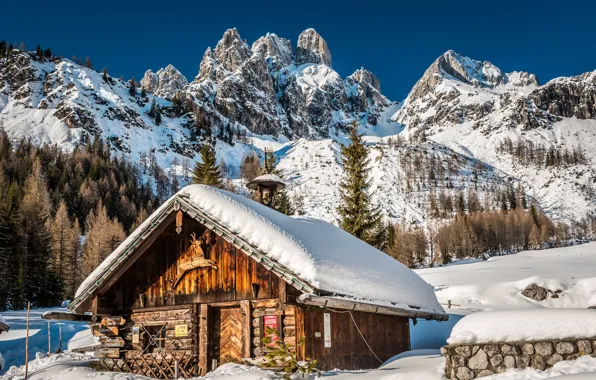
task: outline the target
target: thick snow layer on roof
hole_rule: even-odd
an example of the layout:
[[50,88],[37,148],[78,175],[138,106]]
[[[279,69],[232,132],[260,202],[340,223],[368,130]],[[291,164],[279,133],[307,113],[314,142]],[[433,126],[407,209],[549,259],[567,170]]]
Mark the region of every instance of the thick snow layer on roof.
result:
[[468,315],[459,321],[453,329],[451,335],[447,341],[450,344],[499,342],[508,341],[528,341],[550,339],[583,338],[596,338],[596,309],[519,309],[517,310],[505,310],[481,312]]
[[[436,298],[432,287],[412,271],[394,259],[338,228],[321,220],[304,217],[289,217],[240,195],[202,185],[192,185],[183,189],[177,194],[224,227],[269,257],[284,266],[314,287],[326,291],[360,300],[373,301],[377,304],[436,313],[445,313]],[[119,246],[82,284],[77,293],[77,297],[117,260],[124,250],[149,223],[161,212],[163,205]]]
[[265,174],[254,178],[252,182],[262,181],[279,182],[284,183],[284,181],[278,176],[274,174]]
[[425,311],[443,313],[431,286],[412,271],[394,259],[347,233],[337,227],[318,219],[303,217],[289,217],[240,195],[202,185],[191,185],[180,191],[179,195],[188,197],[189,201],[203,212],[271,258],[275,260],[297,274],[300,278],[319,289],[360,299],[366,299],[379,301],[408,309],[408,305],[418,307]]

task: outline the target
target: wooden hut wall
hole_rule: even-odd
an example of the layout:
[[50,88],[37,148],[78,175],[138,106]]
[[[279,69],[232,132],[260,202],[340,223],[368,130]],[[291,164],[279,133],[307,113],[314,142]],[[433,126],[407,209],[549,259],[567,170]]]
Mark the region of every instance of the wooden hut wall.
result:
[[[347,311],[334,311],[327,309],[305,308],[302,315],[306,339],[305,346],[305,356],[317,359],[317,368],[326,370],[337,368],[352,370],[377,368],[381,363],[374,356],[358,332],[350,315]],[[362,334],[374,352],[383,362],[396,355],[410,349],[409,324],[409,318],[353,311],[351,313]],[[324,316],[325,312],[330,315],[330,347],[325,347],[325,335]]]
[[[256,299],[279,298],[279,284],[281,280],[260,264],[185,214],[183,221],[183,227],[180,235],[175,232],[175,223],[171,224],[152,245],[100,299],[104,314],[125,313],[132,309],[136,309],[196,303],[208,303],[255,299],[253,295],[253,283],[258,290]],[[180,272],[179,263],[190,255],[189,249],[193,232],[197,239],[207,235],[212,236],[209,246],[205,247],[205,257],[214,261],[217,268],[204,267],[191,270],[184,274],[176,286],[172,287]]]

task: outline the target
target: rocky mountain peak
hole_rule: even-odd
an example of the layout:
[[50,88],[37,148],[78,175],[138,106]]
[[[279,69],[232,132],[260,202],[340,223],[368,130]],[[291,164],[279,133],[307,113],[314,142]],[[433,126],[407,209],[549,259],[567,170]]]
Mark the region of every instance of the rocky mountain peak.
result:
[[217,63],[215,57],[211,48],[207,48],[203,56],[202,60],[200,64],[199,72],[195,79],[195,82],[199,82],[207,80],[215,80],[216,76],[216,67]]
[[478,61],[458,54],[451,49],[438,58],[429,69],[438,74],[444,75],[445,73],[462,82],[478,87],[494,87],[498,85],[506,83],[508,77],[497,67],[487,61]]
[[540,84],[536,75],[521,71],[515,71],[507,74],[508,80],[508,84],[513,86],[520,87],[538,87]]
[[356,81],[362,84],[369,84],[375,89],[380,92],[381,91],[380,82],[378,78],[371,72],[362,68],[356,71],[350,76]]
[[261,54],[264,58],[271,59],[276,70],[278,70],[289,65],[293,62],[293,53],[291,41],[280,37],[275,34],[267,33],[267,35],[260,38],[253,43],[251,48],[252,52]]
[[214,56],[223,67],[229,71],[235,71],[246,60],[250,57],[252,53],[250,48],[246,42],[242,40],[238,31],[235,27],[227,30],[216,46],[213,52]]
[[324,64],[330,67],[332,67],[331,53],[325,40],[313,29],[309,28],[301,33],[298,39],[296,51],[296,59],[298,66],[307,63]]
[[181,72],[177,70],[173,65],[169,64],[168,66],[157,71],[157,73],[153,73],[152,70],[147,70],[141,82],[141,86],[147,91],[161,97],[167,98],[171,98],[178,92],[184,89],[188,85],[188,81]]

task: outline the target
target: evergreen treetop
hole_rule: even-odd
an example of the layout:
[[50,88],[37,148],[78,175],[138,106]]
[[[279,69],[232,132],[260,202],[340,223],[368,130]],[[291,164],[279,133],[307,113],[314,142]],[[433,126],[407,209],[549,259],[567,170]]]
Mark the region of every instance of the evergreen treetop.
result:
[[203,184],[219,188],[222,188],[223,184],[222,179],[222,175],[219,167],[217,164],[215,152],[213,148],[208,144],[203,144],[200,151],[202,163],[198,162],[195,165],[192,176],[193,183],[198,184]]
[[368,157],[368,149],[358,131],[358,123],[353,121],[349,137],[351,145],[341,147],[341,161],[344,167],[344,175],[339,187],[340,197],[340,204],[337,209],[339,216],[339,226],[347,232],[375,247],[380,247],[383,243],[385,233],[381,227],[382,221],[381,213],[373,204],[368,193],[369,185],[368,173],[370,161]]

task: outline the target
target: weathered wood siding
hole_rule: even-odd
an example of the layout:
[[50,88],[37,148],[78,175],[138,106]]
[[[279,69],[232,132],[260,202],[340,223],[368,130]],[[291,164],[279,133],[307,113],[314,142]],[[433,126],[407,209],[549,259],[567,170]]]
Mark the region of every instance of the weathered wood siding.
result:
[[[306,356],[317,360],[317,369],[328,370],[336,368],[348,370],[368,369],[377,368],[381,363],[375,358],[358,332],[348,312],[305,308],[300,315],[303,320],[306,339],[305,350]],[[352,315],[364,337],[375,353],[383,362],[396,355],[410,349],[409,330],[409,319],[402,317],[351,311]],[[324,313],[330,313],[331,341],[331,348],[324,347]],[[316,337],[314,333],[320,333],[320,337]]]
[[[207,303],[256,299],[252,294],[252,283],[257,284],[259,288],[257,298],[262,299],[278,297],[280,279],[260,264],[194,220],[185,215],[183,221],[183,230],[179,235],[175,231],[175,223],[171,224],[135,264],[131,266],[112,288],[100,297],[106,314],[125,313],[132,309],[199,303]],[[217,268],[199,268],[188,271],[174,288],[172,287],[179,273],[178,263],[189,256],[190,237],[193,232],[198,237],[208,236],[211,245],[205,248],[205,257],[216,262]]]
[[[175,365],[177,361],[181,372],[185,377],[195,376],[199,374],[197,365],[199,332],[198,309],[194,304],[178,308],[168,308],[146,309],[140,312],[134,311],[131,315],[124,317],[120,316],[108,318],[103,318],[101,322],[92,327],[95,336],[99,336],[103,347],[95,355],[100,358],[105,367],[111,370],[136,373],[141,373],[158,378],[173,378]],[[188,334],[184,336],[176,336],[175,327],[186,325]],[[151,345],[146,349],[149,339],[149,333],[154,333],[158,348]],[[133,326],[139,327],[139,343],[133,343]]]

